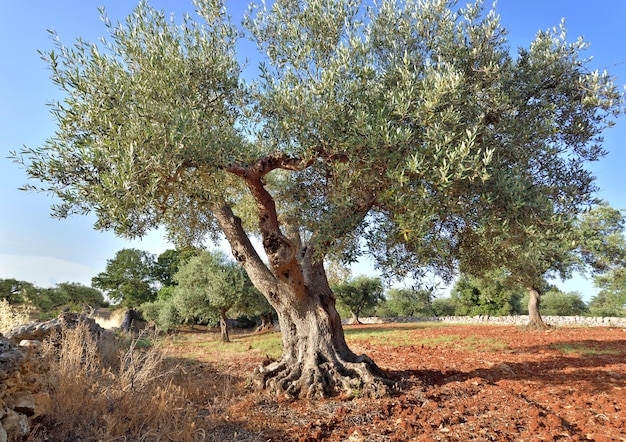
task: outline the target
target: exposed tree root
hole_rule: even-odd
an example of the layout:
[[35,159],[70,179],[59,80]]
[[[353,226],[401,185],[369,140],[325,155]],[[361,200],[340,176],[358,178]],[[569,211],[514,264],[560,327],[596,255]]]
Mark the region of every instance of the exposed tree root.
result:
[[269,389],[289,399],[304,398],[320,398],[327,397],[343,392],[353,396],[382,397],[388,395],[393,387],[393,382],[386,378],[385,374],[368,356],[362,355],[349,362],[335,357],[330,360],[320,358],[316,361],[311,359],[304,362],[288,362],[284,358],[268,365],[258,367],[253,374],[253,380],[258,387]]
[[525,328],[529,330],[547,330],[552,328],[552,326],[548,324],[541,319],[542,320],[533,320],[529,321]]

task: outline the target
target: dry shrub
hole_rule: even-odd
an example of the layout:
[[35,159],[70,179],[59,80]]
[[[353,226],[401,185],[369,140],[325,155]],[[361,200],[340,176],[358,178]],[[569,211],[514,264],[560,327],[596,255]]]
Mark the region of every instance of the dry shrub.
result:
[[5,299],[0,300],[0,333],[5,333],[17,326],[30,322],[31,313],[34,309],[34,307],[27,305],[12,305]]
[[42,355],[49,364],[52,388],[51,395],[55,405],[54,410],[39,426],[38,435],[30,435],[48,440],[139,441],[187,441],[206,440],[208,416],[217,412],[206,400],[207,392],[197,383],[198,377],[186,376],[179,366],[167,361],[158,345],[145,346],[146,338],[141,336],[130,341],[117,338],[115,351],[110,345],[104,345],[91,336],[85,324],[79,324],[75,329],[63,329],[61,336],[53,337],[44,343]]

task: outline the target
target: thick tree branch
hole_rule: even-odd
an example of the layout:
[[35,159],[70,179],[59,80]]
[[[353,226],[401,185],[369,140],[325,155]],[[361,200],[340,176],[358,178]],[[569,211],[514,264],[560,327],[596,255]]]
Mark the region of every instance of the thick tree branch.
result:
[[274,152],[266,156],[249,165],[229,165],[224,170],[246,179],[259,179],[276,169],[281,169],[295,171],[301,171],[311,166],[315,162],[315,157],[305,160],[295,157],[291,157],[283,152]]
[[291,239],[283,233],[278,216],[275,202],[272,196],[265,187],[263,180],[264,176],[277,169],[300,171],[309,167],[318,159],[345,162],[348,158],[344,155],[329,155],[322,149],[318,149],[314,157],[306,160],[290,156],[283,152],[275,152],[248,165],[228,165],[225,170],[243,179],[250,191],[256,203],[260,229],[264,249],[268,257],[271,271],[280,281],[296,288],[295,292],[298,297],[306,297],[306,276],[302,270],[301,259],[298,255],[301,251],[301,244]]
[[[267,267],[256,251],[247,234],[244,230],[241,223],[241,219],[234,215],[231,207],[225,203],[214,211],[214,215],[219,225],[226,237],[231,247],[233,255],[238,262],[244,267],[254,285],[261,288],[267,288],[267,292],[278,293],[277,279]],[[274,302],[277,300],[272,300],[269,302]]]

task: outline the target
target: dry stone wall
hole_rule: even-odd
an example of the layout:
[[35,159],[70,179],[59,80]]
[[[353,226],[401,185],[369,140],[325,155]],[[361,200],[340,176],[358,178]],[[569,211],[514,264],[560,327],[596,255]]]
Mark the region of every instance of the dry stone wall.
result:
[[[394,323],[410,322],[437,322],[467,324],[490,324],[513,325],[524,325],[528,323],[529,319],[528,315],[502,316],[481,316],[452,316],[430,317],[410,317],[406,318],[390,317],[364,317],[359,320],[364,324]],[[575,316],[543,316],[544,321],[550,325],[557,326],[592,326],[615,327],[626,327],[626,318],[622,317],[597,317]]]
[[13,343],[0,334],[0,442],[4,442],[12,440],[21,440],[30,433],[32,421],[42,415],[50,412],[52,405],[48,372],[38,354],[41,345],[39,341],[33,340],[23,340],[18,344]]

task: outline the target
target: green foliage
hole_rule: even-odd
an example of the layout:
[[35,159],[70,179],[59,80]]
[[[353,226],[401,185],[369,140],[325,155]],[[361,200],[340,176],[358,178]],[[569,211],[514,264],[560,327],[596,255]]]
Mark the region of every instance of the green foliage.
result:
[[178,271],[181,265],[193,256],[194,256],[200,252],[196,249],[192,248],[187,248],[183,249],[168,249],[159,255],[153,265],[153,277],[160,283],[162,288],[176,285],[174,278],[174,276]]
[[367,308],[374,308],[380,301],[384,299],[384,293],[382,284],[379,278],[373,278],[361,275],[344,283],[335,286],[333,290],[339,302],[346,306],[355,321],[357,321],[362,311]]
[[[563,292],[559,289],[553,286],[548,286],[544,289],[544,293],[540,299],[541,312],[546,315],[566,316],[589,315],[590,311],[587,305],[582,299],[581,295],[576,292]],[[528,303],[529,295],[525,294],[521,301],[521,305],[520,314],[528,314],[528,308],[526,307]]]
[[393,288],[387,291],[384,302],[381,303],[377,309],[377,316],[400,317],[434,316],[434,312],[432,306],[432,292],[428,290],[404,289]]
[[256,290],[243,270],[221,252],[197,251],[189,259],[182,261],[179,269],[172,279],[174,285],[161,287],[156,301],[142,304],[141,309],[145,318],[156,323],[161,329],[168,330],[184,323],[214,324],[219,321],[220,313],[236,312],[240,314],[256,315],[270,311],[271,308],[263,296]]
[[110,300],[130,308],[134,308],[145,302],[149,302],[155,299],[156,295],[154,272],[154,257],[147,252],[136,249],[122,249],[116,253],[115,257],[107,261],[105,271],[92,278],[92,285],[97,288],[102,289]]
[[443,297],[441,298],[435,298],[432,302],[432,309],[435,316],[454,316],[457,306],[455,300],[449,297]]
[[63,283],[57,284],[56,289],[59,298],[65,300],[65,303],[70,303],[77,306],[87,305],[93,307],[101,307],[105,305],[104,296],[100,290],[80,284],[66,282],[68,283]]
[[37,289],[32,283],[25,281],[21,281],[11,278],[6,279],[0,279],[0,298],[7,301],[11,304],[17,304],[26,302]]
[[352,274],[351,269],[347,266],[336,260],[329,260],[331,259],[325,261],[325,270],[330,287],[334,287],[347,282],[351,279]]
[[614,316],[621,317],[626,316],[626,267],[618,267],[612,269],[604,274],[594,277],[594,285],[600,289],[598,294],[592,298],[589,307],[591,314],[595,316]]
[[176,306],[182,318],[186,320],[196,319],[200,322],[206,322],[215,317],[215,313],[236,309],[241,305],[246,297],[259,296],[242,269],[235,262],[228,260],[222,252],[203,251],[181,266],[174,278],[178,284],[172,301]]
[[157,301],[145,303],[140,306],[140,309],[144,318],[149,321],[153,322],[158,325],[161,330],[166,331],[172,330],[179,326],[183,322],[181,317],[175,304],[168,300],[157,300]]
[[607,204],[601,204],[583,216],[579,225],[581,249],[583,258],[592,268],[595,274],[594,279],[594,285],[599,289],[599,293],[592,299],[589,305],[589,312],[595,316],[626,316],[626,239],[624,235],[624,228],[626,222],[622,211],[612,208]]
[[606,202],[602,202],[581,216],[576,226],[577,243],[582,262],[592,269],[594,273],[598,274],[614,268],[626,265],[626,239],[624,235],[624,229],[626,222],[622,211],[612,208]]
[[574,316],[587,314],[589,310],[586,304],[582,299],[580,294],[576,292],[570,292],[566,293],[556,289],[551,289],[541,296],[541,310],[544,315],[567,316]]
[[31,307],[36,307],[39,311],[40,319],[45,319],[57,316],[59,312],[62,308],[68,307],[76,309],[82,309],[86,305],[93,307],[98,307],[106,305],[102,292],[94,288],[85,286],[81,284],[68,282],[58,284],[53,288],[43,288],[36,286],[32,283],[25,281],[19,281],[15,279],[0,279],[0,299],[6,300],[10,304],[24,304]]
[[468,315],[487,315],[498,316],[519,313],[521,309],[520,301],[524,295],[524,290],[517,287],[512,287],[507,284],[509,275],[501,269],[490,273],[482,278],[473,277],[466,275],[462,275],[455,284],[451,292],[451,299],[455,306],[455,314],[463,316]]

